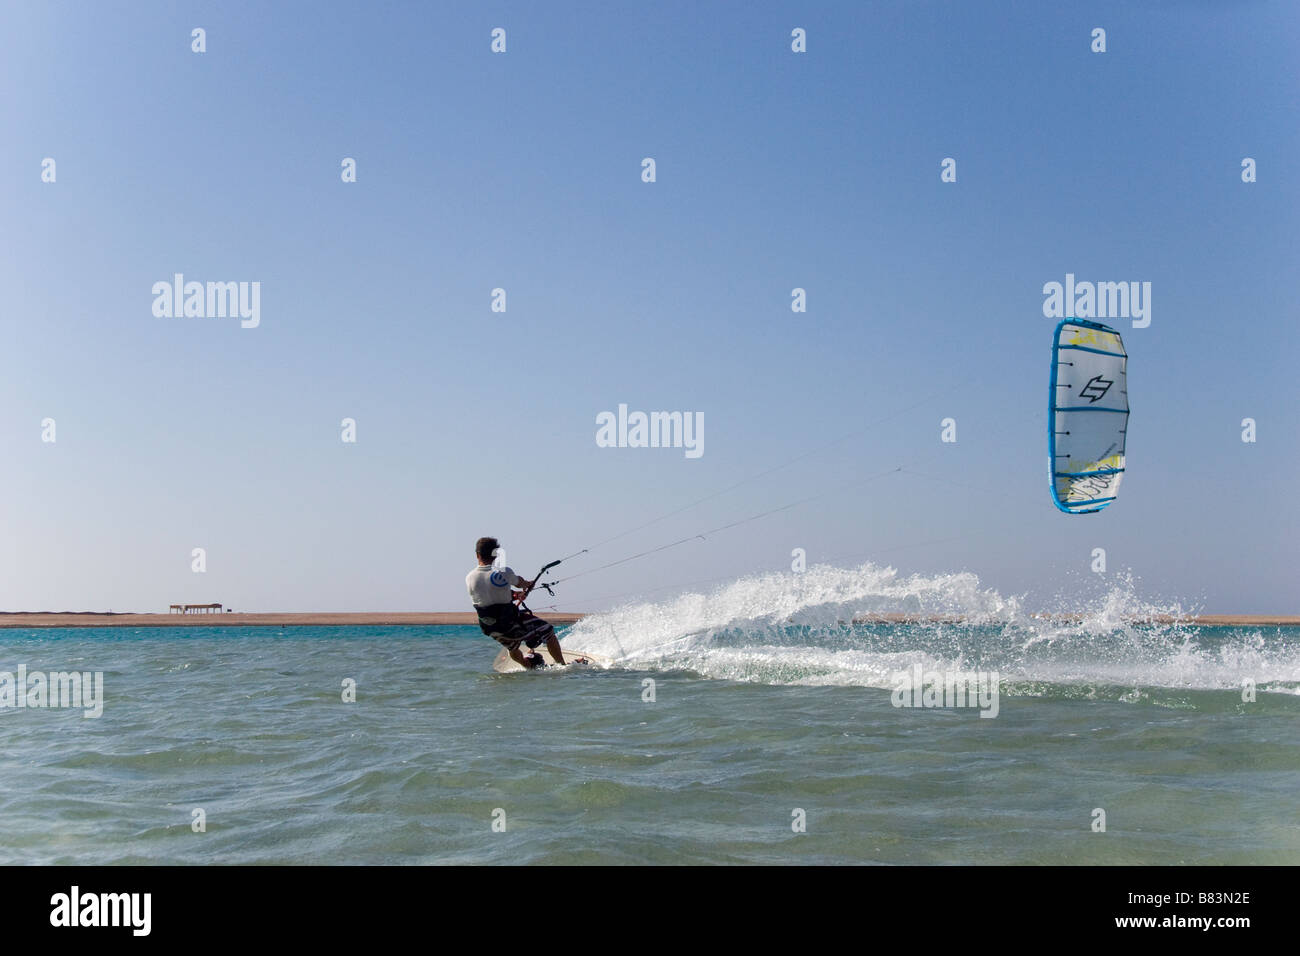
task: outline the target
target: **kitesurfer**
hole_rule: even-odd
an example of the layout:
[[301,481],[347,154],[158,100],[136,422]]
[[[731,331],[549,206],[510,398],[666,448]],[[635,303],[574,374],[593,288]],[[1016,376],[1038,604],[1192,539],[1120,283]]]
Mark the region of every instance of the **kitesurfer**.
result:
[[[535,616],[525,607],[518,607],[537,583],[536,579],[529,581],[518,575],[509,567],[494,567],[492,563],[499,547],[498,540],[489,536],[477,539],[475,547],[477,566],[466,576],[466,585],[477,614],[481,630],[504,646],[512,659],[526,668],[545,666],[542,655],[532,652],[544,641],[555,663],[563,666],[565,662],[558,638],[551,624]],[[520,645],[526,646],[530,653],[524,655]]]

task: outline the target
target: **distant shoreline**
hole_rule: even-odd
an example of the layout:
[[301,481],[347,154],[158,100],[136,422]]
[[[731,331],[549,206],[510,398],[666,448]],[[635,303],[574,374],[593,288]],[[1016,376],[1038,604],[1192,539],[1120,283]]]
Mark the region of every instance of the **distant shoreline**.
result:
[[[0,628],[128,627],[209,626],[334,626],[471,625],[478,623],[476,614],[471,612],[379,612],[231,613],[215,613],[201,614],[109,612],[0,612]],[[541,612],[540,617],[557,624],[572,623],[581,618],[582,614],[551,612]]]
[[[142,627],[195,626],[250,626],[273,627],[306,626],[387,626],[472,625],[478,622],[473,612],[373,612],[235,613],[185,614],[114,612],[0,612],[0,628]],[[1206,626],[1300,626],[1300,615],[1209,614],[1176,618],[1169,615],[1129,618],[1130,623],[1172,624],[1179,623]],[[959,623],[967,619],[964,615],[898,614],[860,615],[854,623]],[[571,624],[586,616],[582,613],[542,611],[540,617],[557,624]],[[1078,614],[1039,614],[1032,617],[1069,624],[1083,620]]]

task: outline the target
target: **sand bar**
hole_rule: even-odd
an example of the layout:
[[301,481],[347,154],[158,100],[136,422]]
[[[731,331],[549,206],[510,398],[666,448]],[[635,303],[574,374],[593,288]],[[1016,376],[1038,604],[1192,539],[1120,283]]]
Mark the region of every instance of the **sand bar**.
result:
[[[477,623],[476,614],[467,612],[255,613],[221,613],[201,614],[66,612],[0,612],[0,628],[126,627],[219,626],[340,626],[471,625]],[[555,612],[542,612],[538,615],[555,624],[573,623],[584,615]]]
[[[71,612],[0,612],[0,628],[227,626],[363,626],[474,625],[477,617],[472,612],[366,612],[244,613],[198,614]],[[1300,626],[1300,615],[1209,614],[1177,618],[1167,615],[1131,619],[1133,623],[1171,624],[1176,622],[1206,626]],[[857,623],[958,623],[967,620],[965,615],[898,614],[861,615],[853,620]],[[582,613],[541,611],[540,617],[557,624],[570,624],[582,618]],[[1075,623],[1083,619],[1078,615],[1040,614],[1032,617],[1064,623]]]

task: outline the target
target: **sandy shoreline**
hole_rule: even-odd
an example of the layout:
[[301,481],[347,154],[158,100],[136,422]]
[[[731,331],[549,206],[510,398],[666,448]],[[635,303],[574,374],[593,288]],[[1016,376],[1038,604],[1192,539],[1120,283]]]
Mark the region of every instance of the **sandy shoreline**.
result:
[[[0,612],[0,628],[128,627],[211,626],[329,626],[470,625],[477,624],[476,614],[469,612],[372,612],[350,613],[315,612],[299,613],[222,613],[200,614],[65,612]],[[539,616],[556,624],[572,623],[584,615],[543,611]]]
[[[0,628],[136,627],[201,626],[262,626],[267,627],[324,626],[474,625],[477,617],[471,612],[248,613],[194,614],[71,612],[0,612]],[[1160,624],[1179,622],[1207,626],[1300,626],[1300,615],[1209,614],[1176,618],[1166,615],[1158,615],[1133,621]],[[956,623],[966,619],[959,615],[882,614],[854,618],[856,623]],[[581,613],[543,612],[539,616],[557,624],[573,623],[585,616]],[[1079,615],[1044,615],[1034,617],[1068,623],[1080,621]]]

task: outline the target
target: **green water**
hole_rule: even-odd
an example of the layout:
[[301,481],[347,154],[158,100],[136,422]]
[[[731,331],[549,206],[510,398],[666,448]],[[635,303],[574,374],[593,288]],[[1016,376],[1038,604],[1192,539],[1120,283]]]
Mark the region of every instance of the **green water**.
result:
[[[608,670],[496,675],[489,668],[497,647],[474,628],[171,628],[0,632],[0,669],[104,671],[104,714],[90,720],[74,709],[0,708],[0,863],[168,863],[1294,863],[1300,861],[1300,701],[1286,680],[1297,659],[1294,637],[1219,629],[1162,638],[1181,678],[1161,677],[1160,656],[1087,641],[1080,655],[1004,638],[1004,630],[849,629],[830,636],[787,627],[782,640],[735,631],[704,634],[667,655],[642,656]],[[997,719],[980,718],[978,709],[899,709],[864,661],[949,660],[954,643],[967,664],[999,665],[1005,671]],[[1275,688],[1243,704],[1236,677],[1245,667]],[[606,653],[597,621],[565,638]],[[356,702],[341,700],[346,678],[356,680]],[[206,813],[206,833],[191,828],[195,807]],[[1093,832],[1094,808],[1105,810],[1106,832]],[[986,648],[984,661],[960,646]]]

